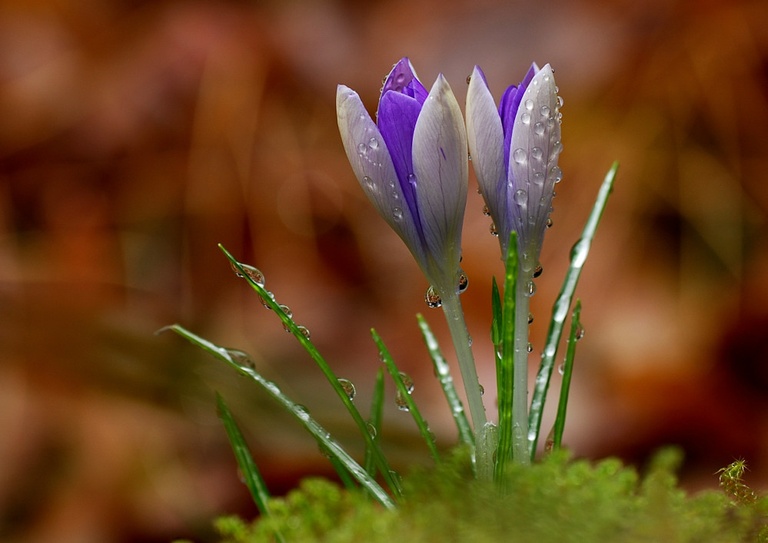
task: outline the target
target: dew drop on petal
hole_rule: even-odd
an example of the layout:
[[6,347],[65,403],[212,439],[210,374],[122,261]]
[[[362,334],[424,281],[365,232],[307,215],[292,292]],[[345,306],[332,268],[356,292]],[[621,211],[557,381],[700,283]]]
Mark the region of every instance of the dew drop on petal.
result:
[[545,131],[545,127],[543,123],[541,122],[536,122],[534,126],[534,133],[539,136],[543,135]]
[[534,184],[538,185],[542,185],[544,180],[544,174],[538,171],[533,173],[533,180]]
[[516,203],[520,206],[526,205],[528,200],[528,192],[522,189],[518,189],[514,195],[514,199]]
[[497,237],[499,236],[498,230],[495,224],[496,223],[491,223],[489,230],[492,236]]
[[471,75],[471,74],[466,77],[466,81],[467,85],[469,85],[471,81],[472,76]]
[[428,307],[432,308],[436,308],[441,307],[442,301],[440,297],[437,293],[433,286],[429,286],[425,293],[425,301]]
[[344,391],[347,396],[350,400],[354,400],[356,393],[356,387],[352,382],[347,379],[339,378],[338,381],[339,384]]
[[553,226],[553,222],[551,218],[547,218],[546,224],[546,228],[551,228]]
[[361,157],[367,155],[368,151],[368,146],[364,143],[360,143],[357,147],[358,153]]
[[525,150],[521,148],[516,148],[513,152],[512,156],[514,161],[519,164],[524,164],[527,159],[527,154]]
[[400,222],[403,218],[403,211],[402,209],[398,207],[394,207],[392,211],[393,215],[393,219],[397,222]]
[[490,210],[487,205],[484,205],[482,211],[483,215],[488,216],[492,215],[491,214]]
[[562,97],[557,95],[558,107],[562,107],[564,105],[564,101]]
[[550,107],[546,105],[542,105],[540,109],[540,112],[543,117],[549,117],[551,112],[551,111]]
[[534,108],[534,103],[531,99],[527,99],[524,104],[525,109],[529,111],[532,111]]
[[551,170],[551,172],[555,183],[559,183],[562,179],[562,172],[560,168],[556,166]]
[[375,138],[371,138],[369,141],[368,145],[372,151],[378,148],[379,147],[379,143],[377,139]]
[[363,178],[363,182],[366,188],[370,190],[374,190],[375,186],[375,184],[372,178],[368,176],[364,176]]
[[408,173],[407,179],[409,183],[410,184],[415,187],[417,182],[416,177],[414,173],[410,173],[409,175]]
[[543,152],[541,148],[539,147],[533,147],[531,151],[531,154],[532,158],[538,161],[542,160],[543,156]]
[[528,323],[529,325],[533,323],[534,321],[534,316],[533,314],[529,312],[528,317]]
[[533,351],[533,347],[531,343],[527,343],[526,350],[529,354],[530,353]]
[[526,125],[529,125],[531,120],[531,114],[527,112],[523,112],[521,116],[521,122]]

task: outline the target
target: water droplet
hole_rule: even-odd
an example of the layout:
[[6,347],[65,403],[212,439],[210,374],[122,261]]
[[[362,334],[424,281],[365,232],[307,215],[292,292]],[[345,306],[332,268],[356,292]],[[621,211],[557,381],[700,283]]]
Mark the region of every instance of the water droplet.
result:
[[241,350],[232,348],[225,348],[226,351],[235,363],[242,367],[250,368],[251,369],[255,369],[255,365],[249,354]]
[[410,173],[407,177],[407,181],[410,182],[408,183],[415,187],[417,182],[416,177],[414,173]]
[[534,321],[534,316],[533,314],[529,312],[528,317],[528,323],[529,325],[533,323]]
[[528,198],[528,192],[522,189],[519,189],[515,192],[514,197],[515,201],[519,206],[523,206],[527,204]]
[[543,123],[541,122],[536,122],[534,126],[534,133],[539,136],[543,135],[545,131],[545,127]]
[[467,85],[469,85],[471,81],[472,76],[471,75],[471,74],[466,77],[466,81]]
[[467,290],[469,282],[466,274],[462,272],[459,277],[458,287],[458,291],[460,295],[461,294]]
[[367,155],[368,151],[368,146],[363,143],[359,143],[357,147],[358,153],[361,157]]
[[562,152],[563,148],[561,141],[557,140],[553,143],[552,150],[553,155],[558,155]]
[[529,111],[532,111],[534,108],[534,103],[531,99],[527,99],[524,104],[525,109]]
[[299,325],[297,327],[299,331],[305,338],[309,340],[311,335],[309,329],[304,326]]
[[533,347],[531,343],[527,343],[526,350],[529,354],[530,353],[533,351]]
[[399,372],[399,375],[405,387],[407,393],[410,394],[414,391],[414,383],[411,377],[407,374],[403,372]]
[[[263,306],[267,309],[268,309],[272,310],[267,301],[268,300],[263,297],[259,297],[260,301]],[[275,298],[273,293],[267,290],[266,294],[269,299],[270,300],[274,302]]]
[[441,307],[442,301],[440,297],[437,293],[433,286],[430,286],[425,293],[425,301],[429,308],[436,308]]
[[406,400],[399,390],[397,390],[395,398],[395,403],[398,409],[402,411],[408,412],[410,410]]
[[371,138],[369,141],[368,145],[370,148],[370,149],[374,150],[378,148],[379,144],[378,140],[375,138]]
[[491,214],[490,210],[487,205],[484,205],[482,211],[483,215],[488,216],[492,215]]
[[562,179],[563,175],[561,169],[556,166],[552,168],[551,173],[554,178],[554,183],[559,183]]
[[550,228],[553,226],[553,222],[551,218],[548,217],[546,223],[546,228]]
[[550,107],[546,105],[542,105],[540,109],[540,112],[543,117],[549,117],[551,112],[551,111]]
[[231,262],[230,265],[237,277],[241,277],[247,276],[254,282],[263,288],[265,283],[265,278],[261,271],[254,267],[243,263],[239,263],[245,273],[245,275],[237,268],[235,264]]
[[538,171],[533,173],[533,180],[534,184],[538,185],[542,185],[544,181],[544,175],[542,172]]
[[534,295],[536,291],[536,286],[534,282],[532,281],[528,281],[526,285],[525,296],[530,297]]
[[533,278],[538,278],[543,272],[543,268],[541,265],[537,265],[533,273]]
[[371,437],[375,439],[377,435],[377,431],[376,427],[372,424],[371,423],[367,423],[366,427],[368,432]]
[[565,369],[565,365],[564,363],[560,363],[562,364],[558,365],[558,372],[560,375],[564,375]]
[[[279,307],[288,318],[291,319],[293,315],[291,310],[287,305],[281,304],[280,303]],[[291,330],[288,324],[284,322],[283,323],[283,327],[286,332],[290,332]]]
[[374,190],[375,186],[375,184],[373,180],[370,176],[364,176],[363,178],[363,182],[365,186],[366,187],[370,190]]
[[347,379],[339,378],[338,382],[350,400],[354,400],[356,393],[356,387],[352,382]]
[[564,101],[562,97],[561,96],[557,96],[558,107],[562,107],[564,105]]
[[490,227],[489,228],[490,234],[495,237],[498,237],[499,235],[498,230],[495,224],[496,223],[491,223]]
[[521,122],[526,125],[529,125],[531,120],[531,114],[527,112],[523,112],[521,116]]
[[521,164],[525,163],[527,159],[527,154],[525,150],[521,148],[518,148],[514,150],[512,155],[513,159],[516,163]]
[[482,384],[478,383],[479,391],[481,396],[483,396],[485,392],[484,386]]
[[585,332],[584,328],[580,325],[576,328],[575,334],[575,338],[577,341],[583,338],[585,334]]
[[533,147],[531,151],[531,155],[533,159],[540,161],[543,157],[543,152],[541,148],[537,147]]
[[396,222],[400,222],[403,218],[404,214],[402,209],[398,207],[394,207],[392,213],[393,213],[393,217]]

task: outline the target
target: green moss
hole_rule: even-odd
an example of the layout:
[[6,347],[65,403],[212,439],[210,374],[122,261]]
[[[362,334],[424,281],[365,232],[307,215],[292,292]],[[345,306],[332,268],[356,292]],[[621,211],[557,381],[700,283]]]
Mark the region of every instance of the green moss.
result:
[[458,453],[438,468],[413,473],[405,479],[405,497],[396,511],[385,510],[362,493],[350,492],[322,479],[308,479],[287,496],[270,502],[271,516],[249,524],[237,519],[222,519],[217,525],[226,543],[248,543],[276,541],[275,533],[279,532],[287,542],[387,542],[529,542],[533,543],[648,542],[721,542],[764,541],[768,531],[768,504],[765,499],[736,504],[723,493],[712,491],[689,497],[678,487],[674,472],[679,463],[679,455],[671,450],[658,455],[644,478],[614,459],[598,462],[572,461],[564,454],[554,454],[532,466],[510,466],[503,488],[474,480],[468,470],[466,458]]

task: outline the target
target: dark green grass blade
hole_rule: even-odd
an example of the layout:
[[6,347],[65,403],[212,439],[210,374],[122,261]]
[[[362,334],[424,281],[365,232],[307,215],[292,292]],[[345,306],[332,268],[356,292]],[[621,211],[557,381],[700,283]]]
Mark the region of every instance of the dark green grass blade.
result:
[[516,288],[518,268],[517,241],[517,233],[513,231],[510,236],[508,247],[504,287],[501,327],[501,355],[497,364],[498,381],[497,385],[499,393],[498,402],[499,419],[498,440],[494,473],[494,477],[497,482],[502,481],[508,462],[512,459],[513,441],[513,410],[514,386],[514,358],[516,303]]
[[535,457],[546,395],[549,387],[558,345],[561,338],[564,325],[584,263],[588,255],[594,235],[612,191],[618,168],[618,162],[614,162],[607,174],[600,188],[593,208],[589,216],[580,238],[574,246],[571,252],[571,264],[567,273],[562,287],[554,306],[539,371],[536,378],[530,409],[528,438],[530,445],[531,458]]
[[563,373],[558,408],[554,426],[553,439],[553,450],[561,449],[566,416],[569,393],[573,370],[573,366],[577,342],[582,329],[580,321],[581,303],[577,300],[573,311],[565,361],[564,360]]
[[260,296],[264,304],[271,309],[280,319],[287,330],[292,333],[320,369],[339,398],[352,417],[368,448],[370,448],[377,466],[387,484],[394,495],[399,497],[402,492],[401,486],[394,472],[390,467],[378,443],[374,441],[370,433],[366,422],[331,368],[314,345],[292,318],[285,313],[279,303],[276,302],[273,295],[267,291],[250,276],[242,266],[223,246],[219,245],[233,267],[241,272],[243,277]]
[[[384,371],[380,368],[377,373],[372,397],[369,421],[370,426],[370,430],[373,434],[373,440],[377,443],[381,440],[380,436],[382,427],[384,399],[384,389],[385,385],[384,378]],[[369,447],[366,447],[364,462],[364,467],[371,477],[375,477],[376,471],[376,465],[374,460],[373,453]]]
[[403,381],[402,375],[395,363],[383,341],[376,331],[372,329],[371,332],[373,339],[378,348],[382,359],[395,384],[400,395],[426,443],[430,453],[435,461],[439,461],[439,454],[435,442],[434,436],[430,430],[428,425],[422,416],[410,392]]
[[220,360],[228,364],[241,374],[255,381],[265,389],[267,393],[298,420],[328,454],[336,458],[365,489],[369,491],[381,504],[388,508],[395,508],[393,500],[381,486],[334,440],[330,437],[330,433],[311,417],[304,407],[290,400],[279,388],[276,384],[266,379],[254,369],[251,361],[242,359],[243,353],[218,346],[207,340],[198,336],[179,325],[172,325],[166,328],[173,331]]
[[437,340],[427,322],[421,314],[417,314],[417,318],[420,329],[434,367],[435,374],[438,379],[450,408],[453,418],[458,430],[460,441],[474,449],[474,437],[462,403],[455,387],[453,378],[450,371],[450,367],[441,351]]
[[[218,413],[223,423],[241,473],[255,503],[262,515],[266,516],[270,514],[268,502],[271,497],[266,484],[253,458],[242,434],[234,419],[232,414],[221,395],[217,393],[216,396]],[[279,539],[283,540],[280,535],[276,534]]]

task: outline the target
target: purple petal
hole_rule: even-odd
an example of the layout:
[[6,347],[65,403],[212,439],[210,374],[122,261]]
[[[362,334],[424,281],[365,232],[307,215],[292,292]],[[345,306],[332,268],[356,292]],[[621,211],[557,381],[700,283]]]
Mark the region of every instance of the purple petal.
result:
[[413,213],[407,203],[398,179],[392,159],[380,131],[367,112],[356,92],[340,84],[337,89],[337,120],[342,141],[351,166],[363,190],[378,212],[403,240],[422,268],[426,266],[427,259]]
[[522,82],[518,86],[512,85],[508,87],[504,93],[500,102],[499,111],[504,131],[504,142],[505,158],[504,163],[506,166],[509,162],[510,147],[514,122],[524,92],[539,69],[533,62]]
[[379,106],[378,126],[387,148],[390,153],[398,179],[408,205],[415,217],[418,225],[418,215],[416,211],[416,198],[412,182],[414,173],[412,159],[413,136],[418,117],[422,106],[414,99],[402,94],[394,92],[387,92],[382,96]]
[[415,75],[415,72],[408,58],[404,56],[393,68],[386,78],[381,91],[381,98],[389,92],[393,92],[405,95],[415,99],[419,104],[423,104],[428,94],[428,92]]

